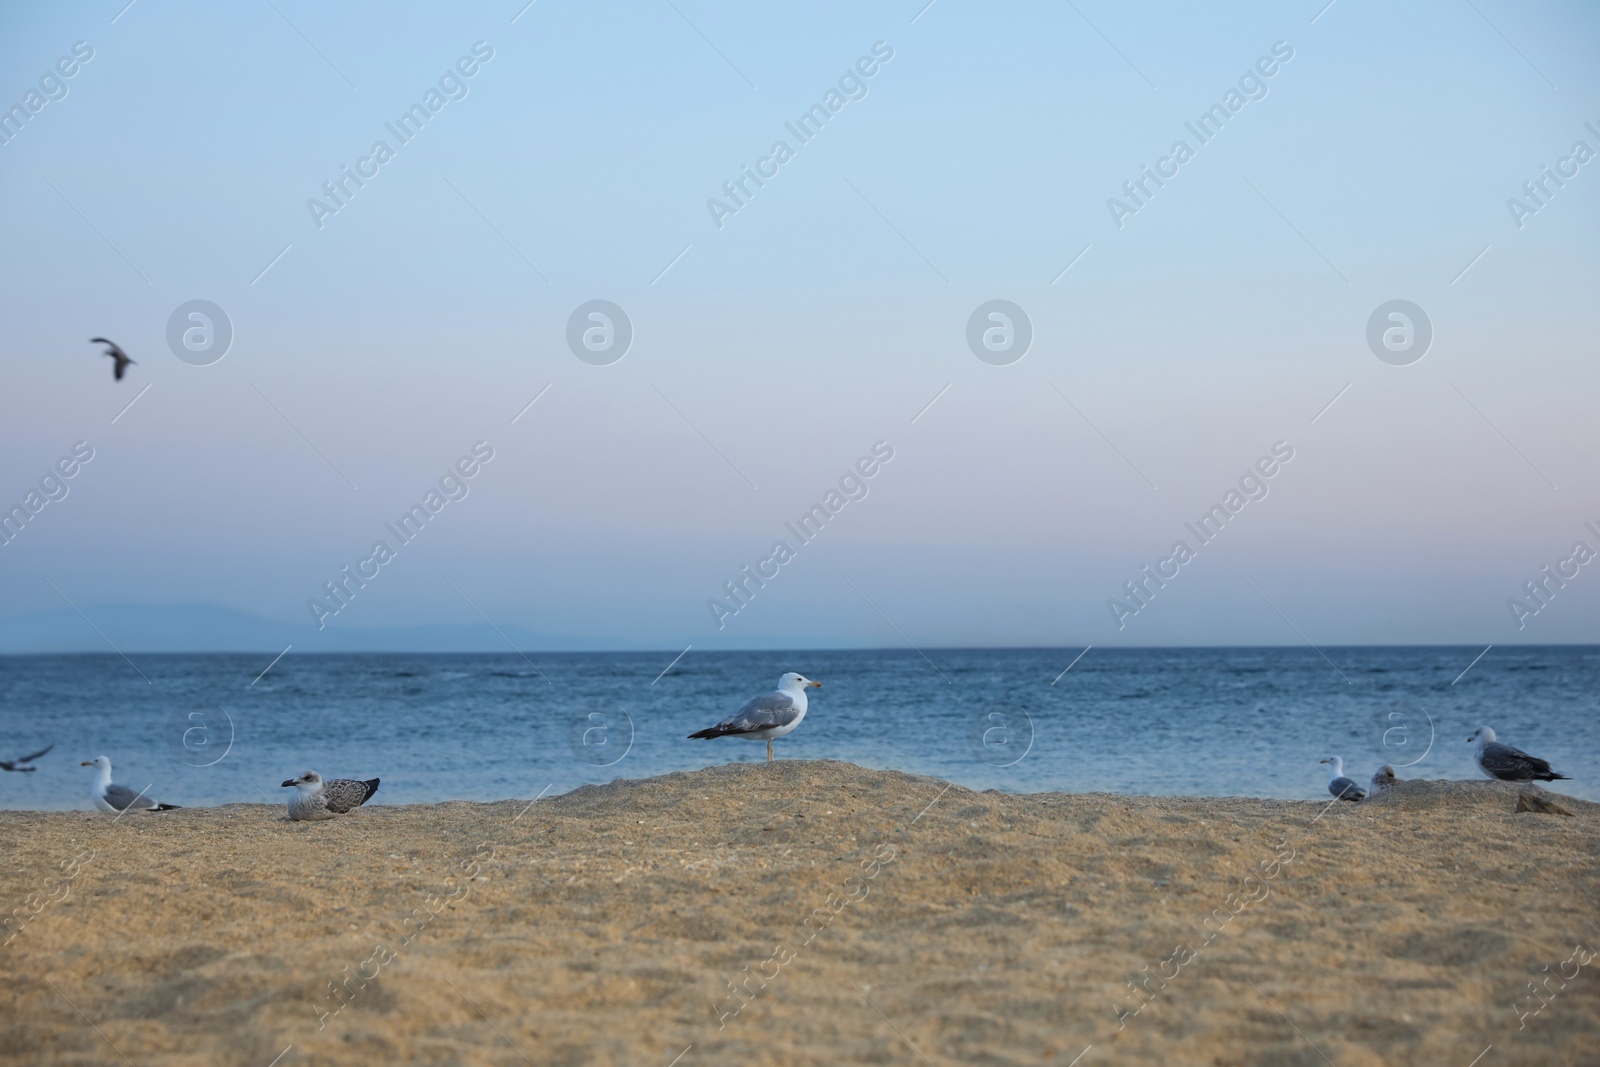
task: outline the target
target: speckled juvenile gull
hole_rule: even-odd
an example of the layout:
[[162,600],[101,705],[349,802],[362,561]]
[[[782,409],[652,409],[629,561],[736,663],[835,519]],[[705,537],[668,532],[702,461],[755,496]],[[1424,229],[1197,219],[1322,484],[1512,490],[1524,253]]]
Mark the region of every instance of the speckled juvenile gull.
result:
[[90,798],[98,810],[108,812],[119,812],[130,810],[166,811],[176,809],[177,805],[158,803],[142,793],[111,781],[111,762],[107,756],[99,756],[90,761],[83,761],[80,766],[92,766],[96,768],[96,777]]
[[1341,757],[1333,756],[1319,760],[1320,764],[1331,765],[1333,769],[1327,789],[1335,798],[1355,802],[1362,800],[1367,794],[1357,783],[1344,775]]
[[781,676],[777,690],[754,698],[748,702],[736,713],[713,726],[688,735],[692,739],[710,739],[725,736],[734,736],[767,741],[767,761],[774,761],[771,740],[788,734],[799,726],[807,711],[806,687],[821,687],[822,683],[810,680],[797,673],[791,672]]
[[1373,775],[1370,784],[1372,793],[1376,793],[1399,782],[1395,769],[1390,765],[1384,764]]
[[323,820],[347,813],[362,805],[376,793],[381,779],[364,780],[334,779],[325,782],[317,771],[306,771],[298,777],[282,782],[281,787],[296,787],[288,802],[288,815],[291,820]]
[[1554,772],[1547,761],[1530,755],[1522,750],[1498,742],[1494,731],[1489,726],[1481,726],[1467,740],[1477,742],[1476,761],[1480,769],[1489,777],[1507,781],[1551,781],[1569,778],[1565,775]]

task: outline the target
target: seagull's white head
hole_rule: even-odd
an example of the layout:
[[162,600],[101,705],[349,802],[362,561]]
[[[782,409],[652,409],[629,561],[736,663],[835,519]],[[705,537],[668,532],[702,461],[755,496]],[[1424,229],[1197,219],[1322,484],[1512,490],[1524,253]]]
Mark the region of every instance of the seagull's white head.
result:
[[796,672],[788,672],[780,678],[779,688],[784,690],[795,689],[802,689],[810,687],[822,687],[821,682],[808,679]]
[[282,782],[281,787],[294,787],[308,791],[315,791],[322,786],[323,780],[318,772],[309,770],[296,777]]
[[1332,756],[1321,759],[1319,763],[1323,765],[1331,765],[1333,769],[1332,773],[1335,777],[1343,774],[1342,765],[1342,758],[1337,756]]
[[104,756],[97,756],[93,760],[81,762],[80,766],[91,766],[104,773],[110,774],[111,764],[109,758]]
[[1496,734],[1489,726],[1480,726],[1467,740],[1468,742],[1491,743],[1496,742]]

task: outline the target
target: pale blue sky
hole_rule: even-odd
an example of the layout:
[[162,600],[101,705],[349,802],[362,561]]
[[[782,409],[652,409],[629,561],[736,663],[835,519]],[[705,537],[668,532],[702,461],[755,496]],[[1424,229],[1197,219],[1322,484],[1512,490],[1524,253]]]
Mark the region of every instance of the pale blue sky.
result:
[[[10,507],[79,439],[96,457],[0,551],[0,614],[14,620],[80,608],[134,648],[148,638],[127,606],[213,605],[271,620],[308,652],[338,630],[482,622],[585,647],[1383,643],[1596,641],[1600,567],[1585,567],[1519,630],[1506,602],[1600,524],[1596,351],[1600,161],[1590,162],[1519,228],[1505,202],[1582,140],[1600,152],[1600,12],[1578,3],[1277,4],[1118,6],[932,4],[728,5],[682,0],[616,5],[522,4],[358,5],[337,13],[294,0],[215,6],[119,2],[6,13],[0,44],[0,105],[16,104],[80,40],[95,54],[0,152],[0,189],[9,208],[0,268],[6,323],[0,385],[0,504]],[[319,634],[305,604],[480,439],[497,455]],[[1278,440],[1296,457],[1120,631],[1106,604]],[[721,630],[706,605],[880,439],[895,458]],[[1279,41],[1294,57],[1119,230],[1106,203],[1177,139]],[[984,364],[966,348],[967,316],[991,298],[1018,303],[1033,321],[1033,348],[1012,366]],[[236,330],[226,358],[198,368],[167,351],[167,317],[193,298],[220,304]],[[592,298],[622,305],[636,336],[621,362],[593,367],[566,348],[567,316]],[[1391,367],[1366,348],[1367,317],[1397,297],[1422,306],[1436,334],[1421,362]],[[808,145],[784,130],[880,40],[894,55]],[[406,146],[385,129],[480,40],[494,54]],[[719,230],[705,202],[782,137],[796,155]],[[381,138],[398,151],[320,230],[306,202]],[[89,336],[114,338],[139,362],[117,383]]]

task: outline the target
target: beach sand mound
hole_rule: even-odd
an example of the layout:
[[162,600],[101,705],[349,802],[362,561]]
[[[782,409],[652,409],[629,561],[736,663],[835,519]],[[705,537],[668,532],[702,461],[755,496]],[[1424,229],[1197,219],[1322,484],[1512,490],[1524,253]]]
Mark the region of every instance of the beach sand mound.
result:
[[1593,1063],[1600,1044],[1600,981],[1573,948],[1595,945],[1600,807],[1554,794],[1573,817],[1515,812],[1520,787],[1491,782],[1407,782],[1364,803],[975,792],[932,779],[820,760],[741,764],[585,788],[538,802],[369,807],[328,823],[288,823],[281,808],[244,804],[157,814],[0,813],[0,902],[11,914],[0,950],[0,1065],[19,1064],[522,1064],[887,1064],[1468,1064],[1493,1044],[1481,1067]]

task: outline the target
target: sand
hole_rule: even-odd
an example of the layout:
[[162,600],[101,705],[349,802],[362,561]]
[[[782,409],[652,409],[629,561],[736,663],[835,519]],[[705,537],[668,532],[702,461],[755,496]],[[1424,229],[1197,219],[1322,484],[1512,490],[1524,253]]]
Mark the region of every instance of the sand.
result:
[[1596,875],[1600,806],[1562,798],[1572,816],[1516,812],[1517,788],[1493,782],[1412,783],[1363,804],[974,792],[939,781],[832,762],[781,761],[618,782],[536,802],[371,807],[330,823],[288,823],[281,808],[247,804],[156,814],[0,813],[0,903],[14,915],[0,958],[0,1064],[586,1064],[1021,1064],[1550,1065],[1600,1062],[1600,896]]

